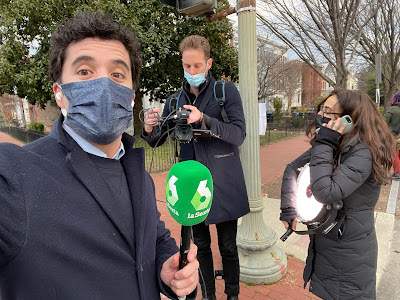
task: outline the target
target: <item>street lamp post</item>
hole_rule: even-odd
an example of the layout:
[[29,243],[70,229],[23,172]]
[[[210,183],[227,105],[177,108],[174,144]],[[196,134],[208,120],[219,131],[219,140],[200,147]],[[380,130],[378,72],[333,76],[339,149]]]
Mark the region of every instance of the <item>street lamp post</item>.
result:
[[242,163],[246,182],[250,206],[250,213],[242,218],[242,221],[238,228],[237,242],[240,264],[240,280],[247,283],[259,284],[268,283],[274,283],[280,280],[287,273],[287,259],[285,254],[280,248],[276,246],[277,236],[275,232],[265,224],[263,218],[264,200],[261,196],[260,149],[259,140],[257,82],[257,62],[256,15],[256,0],[238,0],[237,10],[239,25],[239,88],[243,103],[243,107],[246,120],[247,136],[241,148]]

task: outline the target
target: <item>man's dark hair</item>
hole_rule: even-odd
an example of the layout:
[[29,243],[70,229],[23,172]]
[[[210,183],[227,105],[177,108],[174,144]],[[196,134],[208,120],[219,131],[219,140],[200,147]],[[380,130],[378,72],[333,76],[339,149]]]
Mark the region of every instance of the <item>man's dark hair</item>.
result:
[[135,33],[126,27],[118,23],[111,15],[101,12],[80,12],[74,17],[63,21],[54,31],[51,36],[50,43],[50,53],[48,74],[53,82],[57,82],[61,81],[62,68],[64,63],[67,48],[71,43],[78,42],[87,38],[99,38],[105,40],[113,40],[120,41],[128,51],[131,62],[133,88],[137,89],[139,81],[139,72],[142,64],[140,56],[140,46],[137,40]]

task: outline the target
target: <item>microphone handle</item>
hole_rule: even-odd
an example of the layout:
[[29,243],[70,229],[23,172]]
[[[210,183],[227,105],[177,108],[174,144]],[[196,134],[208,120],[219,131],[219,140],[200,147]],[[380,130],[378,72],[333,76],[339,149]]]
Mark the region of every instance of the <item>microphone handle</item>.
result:
[[191,226],[186,226],[182,225],[181,230],[180,250],[180,258],[179,269],[183,268],[188,264],[187,255],[189,251],[190,247],[191,237]]
[[[191,226],[186,226],[182,225],[181,230],[180,251],[180,256],[179,269],[183,268],[188,264],[187,255],[189,251],[190,247],[191,237]],[[187,296],[178,296],[178,300],[185,300]]]

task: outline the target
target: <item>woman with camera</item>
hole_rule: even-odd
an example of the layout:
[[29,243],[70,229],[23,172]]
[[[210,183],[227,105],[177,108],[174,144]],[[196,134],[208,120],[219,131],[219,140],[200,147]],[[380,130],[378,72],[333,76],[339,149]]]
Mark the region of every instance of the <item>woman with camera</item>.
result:
[[[379,197],[381,184],[390,183],[394,144],[394,140],[387,125],[371,99],[364,92],[356,90],[334,90],[319,106],[316,121],[307,132],[313,147],[287,166],[283,176],[281,196],[281,212],[280,219],[288,230],[289,226],[295,231],[298,214],[297,204],[297,179],[301,168],[308,164],[310,169],[310,188],[315,200],[327,207],[339,201],[343,203],[330,230],[311,234],[307,260],[303,276],[305,285],[310,281],[310,291],[322,299],[375,299],[377,256],[377,243],[374,224],[374,209]],[[344,116],[353,123],[343,122]]]

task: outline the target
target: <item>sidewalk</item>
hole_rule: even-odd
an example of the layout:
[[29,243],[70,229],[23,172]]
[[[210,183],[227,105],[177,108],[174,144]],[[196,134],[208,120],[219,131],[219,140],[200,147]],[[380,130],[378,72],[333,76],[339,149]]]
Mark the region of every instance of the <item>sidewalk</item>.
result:
[[[320,299],[303,288],[302,274],[308,246],[308,236],[300,236],[293,234],[283,243],[278,239],[285,231],[282,224],[279,220],[280,206],[280,199],[275,199],[264,197],[265,205],[263,212],[264,222],[276,232],[278,238],[276,245],[286,252],[288,256],[288,272],[285,278],[274,284],[269,285],[249,286],[240,282],[240,300],[255,299],[261,300],[278,299],[290,300],[295,299]],[[390,258],[395,253],[393,245],[394,240],[392,234],[395,223],[396,204],[398,199],[399,182],[394,181],[392,185],[386,211],[382,212],[375,212],[375,223],[378,240],[378,248],[377,290],[380,291],[379,287],[380,279],[390,273],[392,280],[388,280],[391,285],[387,286],[387,280],[383,280],[386,293],[385,297],[378,294],[376,299],[396,299],[388,297],[387,292],[395,289],[397,280],[393,280],[393,273],[398,273],[392,270]],[[280,142],[260,149],[261,181],[262,185],[274,180],[282,175],[286,165],[310,147],[304,135]],[[171,231],[172,235],[178,243],[180,239],[180,225],[173,220],[168,211],[165,204],[165,188],[167,173],[152,174],[156,189],[157,204],[163,220]],[[212,246],[215,269],[222,269],[222,263],[218,248],[215,226],[210,226],[212,237]],[[223,280],[216,280],[217,300],[226,299]],[[0,131],[0,142],[10,142],[22,145],[24,144]],[[196,300],[202,299],[200,291]]]

